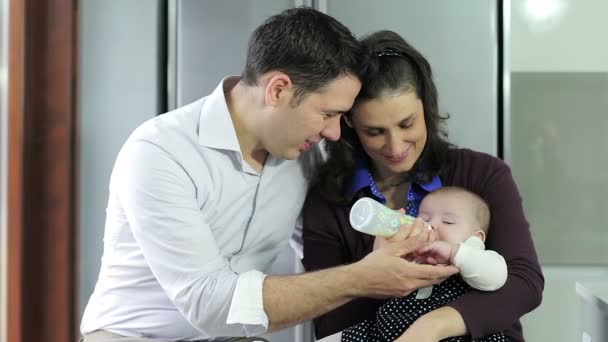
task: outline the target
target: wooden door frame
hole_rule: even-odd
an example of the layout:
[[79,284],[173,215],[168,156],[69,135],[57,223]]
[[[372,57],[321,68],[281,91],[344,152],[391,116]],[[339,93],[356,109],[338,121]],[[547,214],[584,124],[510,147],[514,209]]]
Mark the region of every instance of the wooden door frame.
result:
[[78,63],[78,0],[10,0],[9,45],[8,133],[8,193],[7,200],[8,242],[8,279],[7,283],[8,301],[8,341],[15,342],[49,341],[54,342],[76,341],[77,255],[77,151],[77,101],[76,90]]

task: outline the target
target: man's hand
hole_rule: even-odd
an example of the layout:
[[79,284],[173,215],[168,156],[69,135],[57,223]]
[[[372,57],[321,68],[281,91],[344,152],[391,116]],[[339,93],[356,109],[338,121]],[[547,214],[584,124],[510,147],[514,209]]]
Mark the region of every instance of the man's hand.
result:
[[444,266],[422,265],[407,261],[403,257],[424,246],[428,238],[428,234],[419,234],[400,241],[390,242],[371,253],[357,263],[351,265],[352,269],[360,280],[356,297],[374,297],[378,298],[397,297],[403,297],[421,287],[437,284],[459,271],[455,266]]
[[[405,296],[418,288],[438,283],[458,272],[455,266],[443,266],[421,265],[407,261],[403,257],[422,247],[427,241],[429,233],[413,236],[401,241],[389,242],[384,246],[374,251],[358,262],[351,264],[318,271],[286,276],[266,276],[263,285],[263,305],[269,320],[269,331],[276,331],[322,315],[358,297],[373,297],[380,298]],[[424,233],[424,223],[420,221],[413,224],[413,229],[417,228]]]
[[[434,241],[435,237],[434,231],[428,230],[427,223],[416,217],[416,219],[412,225],[406,224],[402,225],[395,235],[391,236],[390,238],[376,237],[374,243],[373,250],[381,248],[391,242],[401,241],[413,236],[424,235],[420,238],[429,242]],[[405,211],[402,209],[398,210],[403,213]]]

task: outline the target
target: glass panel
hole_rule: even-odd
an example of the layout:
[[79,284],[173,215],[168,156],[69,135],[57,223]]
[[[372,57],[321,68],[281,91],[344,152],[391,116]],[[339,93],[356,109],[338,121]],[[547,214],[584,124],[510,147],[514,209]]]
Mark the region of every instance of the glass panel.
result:
[[523,196],[525,209],[532,226],[534,238],[543,264],[578,265],[608,265],[608,231],[602,217],[608,207],[608,174],[604,171],[608,166],[608,137],[605,133],[608,128],[608,45],[598,43],[605,40],[604,33],[608,31],[608,24],[602,15],[608,8],[608,2],[602,1],[529,0],[512,2],[511,41],[511,104],[507,154]]
[[511,109],[506,111],[505,138],[505,154],[520,188],[545,276],[545,289],[541,306],[522,319],[526,339],[532,341],[580,341],[582,337],[577,327],[581,318],[576,299],[575,282],[593,281],[605,284],[608,291],[608,232],[603,217],[608,207],[608,175],[604,170],[608,165],[608,137],[605,133],[608,127],[608,45],[603,43],[608,26],[603,14],[608,10],[608,2],[601,0],[516,0],[505,2],[507,19],[505,46],[510,83],[510,95],[504,100]]
[[608,117],[606,112],[608,107],[608,72],[520,72],[512,73],[511,131],[512,167],[523,195],[526,211],[533,228],[534,238],[543,264],[608,264],[608,249],[604,247],[608,241],[608,231],[602,218],[608,206],[608,173],[603,171],[608,165],[608,154],[604,152],[608,144]]

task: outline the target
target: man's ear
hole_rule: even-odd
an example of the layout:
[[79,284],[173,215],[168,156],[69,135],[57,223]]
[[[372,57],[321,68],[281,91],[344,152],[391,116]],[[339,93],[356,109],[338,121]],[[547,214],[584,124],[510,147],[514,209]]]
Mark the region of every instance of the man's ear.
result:
[[275,106],[281,103],[288,103],[293,95],[293,85],[291,80],[289,76],[281,72],[277,72],[269,76],[269,78],[266,84],[265,93],[265,104],[271,106]]
[[478,237],[484,242],[485,242],[486,236],[485,232],[482,230],[477,230],[474,235]]

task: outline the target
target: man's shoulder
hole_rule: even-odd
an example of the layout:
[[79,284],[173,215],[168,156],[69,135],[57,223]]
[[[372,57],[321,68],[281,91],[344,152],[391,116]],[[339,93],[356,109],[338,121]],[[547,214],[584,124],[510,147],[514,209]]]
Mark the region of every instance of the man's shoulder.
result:
[[197,135],[201,109],[204,102],[204,98],[195,102],[166,113],[157,116],[141,124],[132,134],[129,138],[127,142],[145,141],[163,147],[171,149],[182,148],[197,143]]

